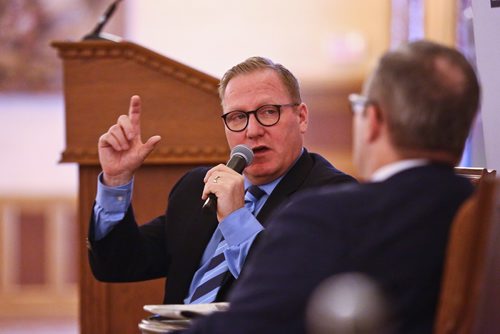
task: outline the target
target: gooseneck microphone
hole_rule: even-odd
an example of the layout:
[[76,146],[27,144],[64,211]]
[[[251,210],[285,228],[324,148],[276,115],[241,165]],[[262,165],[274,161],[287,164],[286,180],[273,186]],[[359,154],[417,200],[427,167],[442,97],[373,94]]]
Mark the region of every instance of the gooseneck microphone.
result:
[[[230,158],[226,164],[226,166],[241,174],[246,166],[250,165],[253,159],[253,152],[248,146],[244,145],[237,145],[231,150]],[[217,197],[213,194],[209,194],[209,195],[203,206],[203,210],[209,210],[216,213],[217,207]]]
[[110,19],[117,7],[119,2],[123,1],[121,0],[115,0],[107,9],[101,17],[100,17],[98,22],[94,29],[88,34],[83,37],[83,40],[104,40],[108,39],[108,38],[101,36],[101,32],[104,27]]

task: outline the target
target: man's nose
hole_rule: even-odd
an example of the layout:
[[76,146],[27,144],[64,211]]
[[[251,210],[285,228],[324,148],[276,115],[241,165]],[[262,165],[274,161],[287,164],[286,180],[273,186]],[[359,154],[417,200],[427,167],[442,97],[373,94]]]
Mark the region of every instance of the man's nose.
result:
[[256,117],[255,113],[248,115],[247,136],[251,137],[259,134],[263,132],[263,127],[258,121]]

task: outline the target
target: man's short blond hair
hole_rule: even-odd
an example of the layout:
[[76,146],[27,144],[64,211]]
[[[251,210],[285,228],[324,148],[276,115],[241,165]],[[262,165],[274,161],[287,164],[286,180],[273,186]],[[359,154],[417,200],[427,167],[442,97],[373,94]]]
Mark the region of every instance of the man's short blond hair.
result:
[[219,84],[219,94],[222,104],[224,101],[224,97],[227,86],[230,80],[239,75],[251,73],[262,70],[270,69],[276,72],[287,90],[292,100],[291,103],[301,103],[300,87],[297,78],[286,68],[282,65],[274,62],[267,58],[261,57],[252,57],[247,59],[243,62],[236,65],[227,71],[222,78]]

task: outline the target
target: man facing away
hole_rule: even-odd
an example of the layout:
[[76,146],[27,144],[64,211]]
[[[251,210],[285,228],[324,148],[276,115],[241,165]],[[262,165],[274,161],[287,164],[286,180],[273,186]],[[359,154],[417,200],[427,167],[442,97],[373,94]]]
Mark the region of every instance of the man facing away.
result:
[[464,57],[456,50],[427,41],[418,41],[403,46],[384,55],[364,87],[363,95],[350,95],[354,118],[354,162],[367,183],[324,188],[299,194],[276,213],[238,283],[231,293],[229,311],[211,315],[196,322],[185,333],[260,333],[306,333],[305,315],[311,292],[327,277],[346,272],[359,272],[373,279],[387,297],[391,317],[387,331],[393,333],[432,333],[434,319],[449,228],[457,209],[474,190],[469,181],[454,174],[453,168],[459,160],[479,103],[479,85],[473,70]]
[[[268,219],[272,212],[293,194],[312,187],[350,182],[355,180],[336,169],[322,157],[303,148],[303,136],[308,126],[308,109],[301,99],[298,81],[286,68],[265,58],[253,57],[229,70],[222,78],[219,89],[222,105],[226,136],[230,149],[242,143],[252,149],[255,158],[242,175],[222,164],[211,168],[197,168],[184,175],[172,189],[165,214],[141,226],[136,223],[131,203],[133,175],[161,138],[155,135],[143,143],[140,134],[141,102],[139,96],[132,96],[130,103],[129,114],[120,116],[116,124],[100,137],[98,145],[102,173],[99,177],[97,194],[89,231],[89,259],[93,274],[99,280],[109,282],[128,282],[167,277],[164,303],[203,303],[226,300],[227,292],[240,273],[258,235],[268,224]],[[217,197],[217,211],[209,214],[201,208],[210,193]]]

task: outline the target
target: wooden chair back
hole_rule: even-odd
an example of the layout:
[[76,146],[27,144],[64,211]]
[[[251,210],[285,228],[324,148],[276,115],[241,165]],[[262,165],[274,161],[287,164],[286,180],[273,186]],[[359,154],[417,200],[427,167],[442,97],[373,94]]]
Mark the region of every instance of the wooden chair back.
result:
[[500,190],[499,181],[494,179],[495,171],[478,170],[468,175],[475,175],[471,179],[477,186],[475,193],[461,206],[452,224],[447,250],[434,331],[435,334],[451,333],[455,334],[468,333],[493,333],[500,328],[495,314],[500,308],[500,255],[500,238]]
[[496,170],[483,168],[479,167],[455,167],[455,173],[464,177],[468,178],[473,184],[477,186],[478,184],[483,178],[488,177],[495,177],[496,175]]

